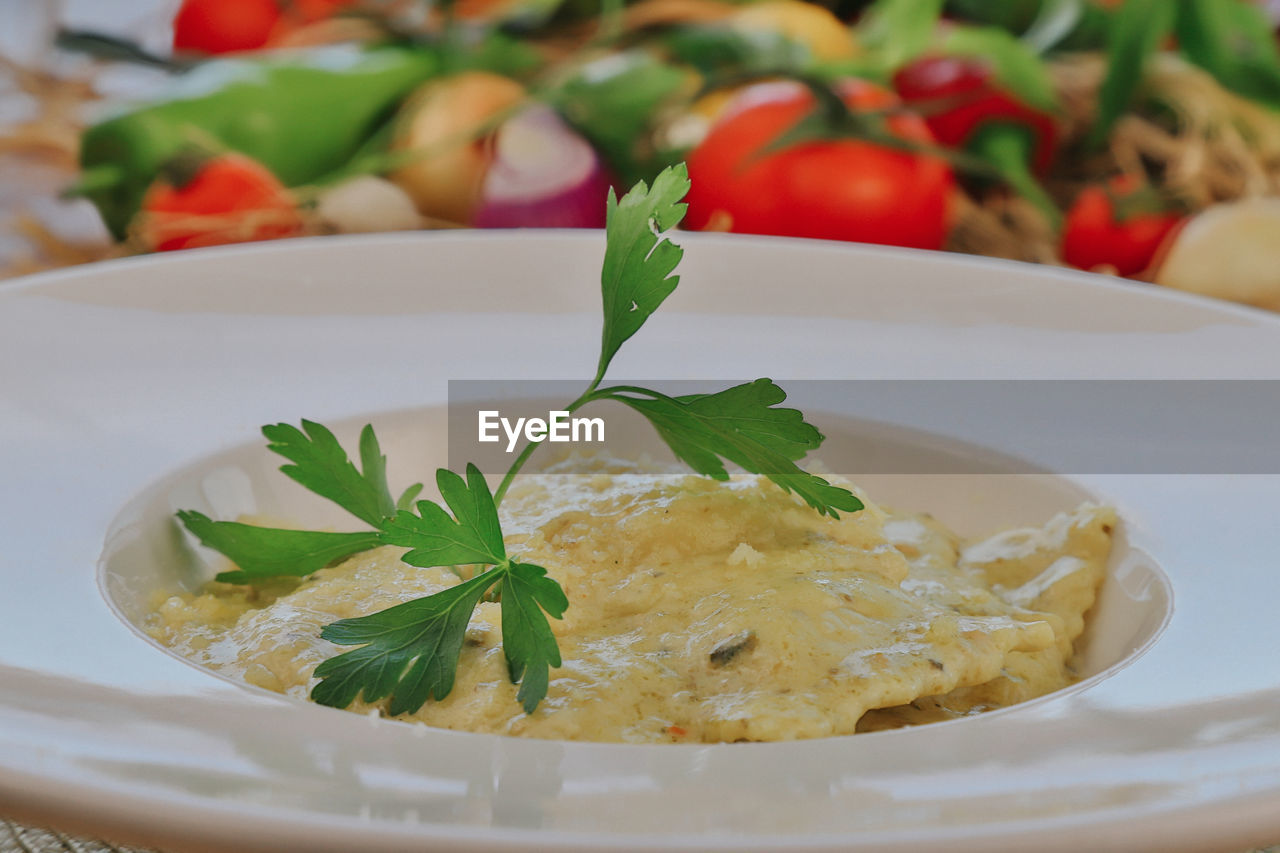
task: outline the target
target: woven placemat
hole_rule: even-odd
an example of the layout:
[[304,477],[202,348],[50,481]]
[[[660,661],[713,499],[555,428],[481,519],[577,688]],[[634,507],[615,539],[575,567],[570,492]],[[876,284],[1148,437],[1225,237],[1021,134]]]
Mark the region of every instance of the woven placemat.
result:
[[0,853],[156,853],[156,851],[144,851],[137,848],[125,848],[105,842],[91,841],[72,837],[56,831],[24,826],[0,817]]
[[[80,839],[52,830],[28,827],[0,818],[0,853],[161,853],[157,851],[122,847],[104,842]],[[1280,845],[1254,850],[1248,853],[1280,853]]]

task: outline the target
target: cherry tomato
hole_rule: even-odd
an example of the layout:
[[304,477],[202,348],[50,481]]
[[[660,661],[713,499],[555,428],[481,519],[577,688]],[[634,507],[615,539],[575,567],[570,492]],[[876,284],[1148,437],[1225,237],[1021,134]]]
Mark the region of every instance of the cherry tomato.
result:
[[1001,89],[990,65],[982,59],[969,57],[929,56],[912,62],[897,72],[893,80],[894,88],[907,104],[918,104],[934,137],[943,145],[959,148],[968,144],[977,131],[993,123],[1004,123],[1024,129],[1027,134],[1028,160],[1033,169],[1040,174],[1047,172],[1056,153],[1058,131],[1055,119],[1048,114],[1023,104]]
[[[720,228],[735,232],[845,240],[934,249],[942,248],[947,232],[949,200],[955,185],[952,170],[943,159],[853,138],[807,141],[772,152],[764,149],[811,111],[815,100],[805,87],[787,82],[759,84],[743,90],[688,158],[691,186],[686,224],[693,228]],[[852,109],[885,110],[899,105],[894,94],[863,81],[847,81],[840,94]],[[910,142],[934,142],[921,117],[901,111],[888,118],[889,131]]]
[[176,52],[189,52],[219,54],[260,49],[268,44],[281,20],[281,9],[276,0],[184,0],[173,21],[173,47]]
[[1180,213],[1164,210],[1136,210],[1126,215],[1116,213],[1116,200],[1133,202],[1136,185],[1128,179],[1116,179],[1107,187],[1090,185],[1079,194],[1067,215],[1063,232],[1061,252],[1065,262],[1082,269],[1090,270],[1100,267],[1112,267],[1121,276],[1137,275],[1148,268],[1167,237],[1185,219]]
[[302,232],[303,221],[289,192],[265,166],[244,155],[229,153],[208,158],[192,157],[170,164],[169,175],[158,178],[145,194],[138,222],[138,232],[143,244],[156,252],[296,236]]
[[293,30],[331,17],[352,4],[355,0],[184,0],[174,20],[174,51],[215,54],[255,50],[271,46]]

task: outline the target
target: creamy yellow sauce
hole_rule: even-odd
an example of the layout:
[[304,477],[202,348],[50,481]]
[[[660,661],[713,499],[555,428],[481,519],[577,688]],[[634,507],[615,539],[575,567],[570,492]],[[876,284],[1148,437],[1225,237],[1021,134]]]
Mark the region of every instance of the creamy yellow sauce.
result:
[[[550,473],[524,477],[501,509],[510,553],[547,568],[565,589],[570,605],[562,621],[551,620],[564,659],[541,706],[530,716],[520,709],[502,656],[497,604],[482,602],[471,622],[452,694],[400,718],[446,728],[556,739],[627,742],[768,741],[831,736],[957,717],[1033,698],[1072,683],[1072,653],[1105,572],[1115,518],[1110,508],[1086,505],[1039,528],[1010,531],[980,542],[965,543],[928,516],[891,513],[874,505],[836,520],[820,516],[760,476],[740,476],[721,484],[703,477],[649,473],[612,461],[587,474]],[[401,549],[381,548],[298,580],[252,589],[212,583],[199,595],[175,595],[160,601],[149,628],[155,639],[203,665],[286,695],[307,696],[316,664],[345,650],[319,638],[320,628],[336,619],[365,615],[458,583],[450,569],[419,569],[400,562]],[[357,701],[353,712],[384,711]]]

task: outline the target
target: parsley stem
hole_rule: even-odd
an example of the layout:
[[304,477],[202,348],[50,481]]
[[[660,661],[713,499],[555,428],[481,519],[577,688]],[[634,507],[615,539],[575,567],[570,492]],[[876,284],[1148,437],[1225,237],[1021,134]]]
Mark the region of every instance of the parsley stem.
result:
[[541,441],[530,441],[525,446],[505,475],[494,495],[495,506],[499,505],[517,473],[540,445]]
[[[516,475],[523,467],[536,449],[542,444],[543,440],[528,442],[514,461],[504,476],[498,488],[493,495],[495,506],[499,506]],[[566,407],[566,411],[571,414],[586,404],[596,399],[607,396],[609,389],[603,391],[597,390],[600,380],[598,376],[580,396]]]

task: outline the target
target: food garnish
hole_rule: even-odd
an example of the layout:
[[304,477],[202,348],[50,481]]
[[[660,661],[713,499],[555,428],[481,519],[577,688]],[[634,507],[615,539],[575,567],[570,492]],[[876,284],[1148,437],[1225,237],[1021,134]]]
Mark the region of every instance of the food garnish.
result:
[[[388,697],[391,715],[415,711],[429,700],[447,697],[454,683],[462,643],[473,610],[487,595],[500,601],[503,650],[512,682],[521,684],[516,698],[530,714],[547,694],[550,668],[561,664],[560,653],[547,616],[560,619],[569,603],[561,586],[542,568],[507,553],[496,506],[540,442],[528,442],[493,493],[476,465],[468,465],[465,476],[440,468],[435,479],[444,503],[414,499],[421,487],[416,484],[395,500],[387,487],[386,462],[371,425],[361,431],[358,469],[331,432],[320,424],[303,420],[301,429],[284,424],[263,427],[271,450],[290,460],[281,472],[340,506],[373,529],[351,533],[287,530],[213,519],[194,511],[178,512],[179,521],[205,545],[232,559],[238,569],[217,575],[221,582],[244,583],[279,575],[306,575],[353,554],[386,544],[410,549],[401,559],[417,567],[457,566],[464,582],[440,592],[363,617],[341,620],[325,627],[320,636],[336,644],[361,646],[323,662],[314,672],[321,679],[310,695],[318,703],[344,708],[361,696],[369,703]],[[768,377],[713,393],[673,396],[635,385],[601,386],[612,358],[679,284],[674,272],[684,252],[667,234],[684,216],[689,179],[682,165],[665,169],[649,187],[642,181],[620,199],[609,193],[602,285],[604,316],[601,352],[594,379],[567,412],[603,398],[620,402],[647,418],[677,457],[698,472],[717,480],[728,480],[727,462],[768,478],[825,516],[864,508],[854,494],[798,467],[796,462],[821,444],[823,436],[798,410],[779,407],[787,395]]]

